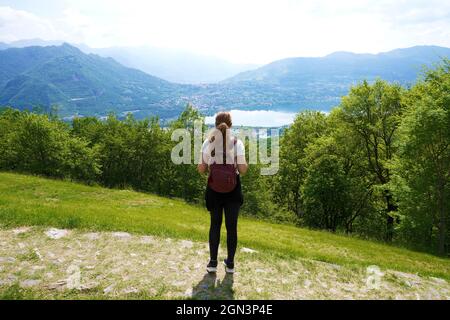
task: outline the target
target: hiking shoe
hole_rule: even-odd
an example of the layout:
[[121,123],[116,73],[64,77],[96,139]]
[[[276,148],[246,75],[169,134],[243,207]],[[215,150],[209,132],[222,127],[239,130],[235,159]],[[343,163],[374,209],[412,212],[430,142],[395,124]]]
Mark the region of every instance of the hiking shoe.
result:
[[228,262],[228,261],[226,258],[223,262],[224,264],[226,273],[231,273],[229,274],[235,273],[234,264],[234,262]]
[[216,259],[216,261],[212,260],[210,260],[207,266],[207,268],[206,268],[208,273],[216,273],[217,271],[217,267],[218,263]]

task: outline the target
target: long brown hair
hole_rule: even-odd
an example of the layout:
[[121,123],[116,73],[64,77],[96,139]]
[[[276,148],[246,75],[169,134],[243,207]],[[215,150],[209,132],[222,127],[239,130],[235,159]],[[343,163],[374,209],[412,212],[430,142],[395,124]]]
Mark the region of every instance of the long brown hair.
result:
[[[219,112],[216,116],[215,123],[215,127],[222,133],[223,149],[223,163],[225,163],[226,155],[227,143],[227,139],[228,130],[231,129],[232,125],[232,121],[231,114],[228,112]],[[215,149],[213,149],[211,153],[211,157],[215,157]],[[214,136],[214,134],[210,139],[211,144],[215,140]]]

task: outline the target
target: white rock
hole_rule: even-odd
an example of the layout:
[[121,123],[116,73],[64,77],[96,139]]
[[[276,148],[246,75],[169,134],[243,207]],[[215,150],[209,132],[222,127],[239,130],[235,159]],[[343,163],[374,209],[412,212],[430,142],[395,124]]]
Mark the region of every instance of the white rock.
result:
[[154,244],[156,241],[153,237],[149,236],[142,236],[141,239],[141,243],[146,244]]
[[181,243],[181,247],[184,248],[191,248],[193,247],[193,243],[192,241],[182,240]]
[[441,284],[447,284],[446,280],[444,279],[434,277],[430,277],[430,279],[431,279],[435,282]]
[[115,286],[114,284],[113,284],[109,286],[102,291],[106,294],[112,292]]
[[66,285],[67,284],[66,280],[60,280],[56,282],[48,285],[45,287],[52,290],[59,289]]
[[309,280],[305,280],[304,282],[304,286],[305,288],[309,288],[311,286],[312,282]]
[[90,233],[85,234],[85,237],[90,240],[96,240],[100,238],[100,235],[97,233],[92,232]]
[[11,231],[16,235],[25,233],[30,231],[32,229],[29,227],[22,227],[14,229]]
[[136,293],[140,292],[137,290],[139,289],[137,289],[133,287],[130,288],[128,288],[121,291],[125,294]]
[[12,282],[16,282],[18,279],[18,277],[14,275],[8,275],[7,278],[8,281]]
[[193,293],[193,289],[192,288],[188,288],[185,292],[184,295],[187,297],[191,297]]
[[17,260],[13,257],[0,257],[0,263],[12,263],[16,261]]
[[37,271],[46,269],[45,268],[45,266],[35,265],[36,266],[32,266],[32,270],[36,270]]
[[69,234],[69,231],[67,230],[52,228],[48,230],[45,233],[49,238],[54,239],[59,239],[65,237]]
[[117,238],[126,239],[130,238],[131,236],[132,235],[126,232],[116,232],[112,234],[114,235],[113,236]]
[[20,282],[20,286],[24,288],[34,287],[35,286],[40,284],[41,280],[33,280],[29,279],[31,280],[27,280]]
[[35,248],[33,249],[36,255],[38,256],[39,260],[41,260],[42,262],[43,258],[43,257],[37,248]]
[[258,253],[258,251],[248,248],[243,247],[240,251],[244,253],[252,253],[250,254],[254,253]]

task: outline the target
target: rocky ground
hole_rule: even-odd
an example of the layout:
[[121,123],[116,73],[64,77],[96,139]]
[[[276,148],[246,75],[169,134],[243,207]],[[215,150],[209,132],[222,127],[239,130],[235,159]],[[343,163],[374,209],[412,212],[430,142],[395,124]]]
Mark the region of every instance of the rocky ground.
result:
[[233,276],[225,274],[222,267],[216,275],[205,274],[205,266],[208,260],[208,247],[206,243],[168,239],[118,232],[87,232],[76,230],[63,230],[35,227],[23,227],[14,229],[0,228],[0,298],[83,299],[273,299],[450,299],[450,283],[443,279],[421,276],[390,270],[380,270],[376,265],[365,268],[342,266],[312,260],[280,258],[265,252],[258,252],[249,248],[239,248],[236,260],[237,271]]

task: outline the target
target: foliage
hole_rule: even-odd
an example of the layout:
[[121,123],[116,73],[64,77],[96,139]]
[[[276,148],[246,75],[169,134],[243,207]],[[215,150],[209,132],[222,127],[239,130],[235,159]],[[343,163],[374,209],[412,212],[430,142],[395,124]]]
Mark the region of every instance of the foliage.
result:
[[450,60],[445,60],[443,64],[435,69],[427,72],[425,78],[420,82],[408,93],[407,100],[408,107],[401,125],[401,132],[400,151],[397,155],[393,166],[396,171],[396,179],[392,186],[397,192],[403,222],[399,232],[404,242],[411,243],[416,247],[434,251],[444,254],[449,251],[450,235],[447,224],[450,219],[450,81]]

